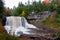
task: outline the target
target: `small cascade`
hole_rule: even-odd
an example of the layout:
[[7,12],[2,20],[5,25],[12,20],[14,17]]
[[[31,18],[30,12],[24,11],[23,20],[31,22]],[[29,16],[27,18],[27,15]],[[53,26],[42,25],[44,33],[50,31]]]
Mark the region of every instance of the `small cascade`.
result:
[[18,17],[14,16],[9,16],[11,17],[6,17],[7,21],[6,19],[6,25],[4,27],[8,34],[15,35],[15,36],[19,36],[25,34],[34,34],[33,32],[31,33],[27,31],[31,31],[32,30],[28,28],[31,28],[38,29],[38,28],[31,24],[28,24],[27,20],[23,17],[16,16]]

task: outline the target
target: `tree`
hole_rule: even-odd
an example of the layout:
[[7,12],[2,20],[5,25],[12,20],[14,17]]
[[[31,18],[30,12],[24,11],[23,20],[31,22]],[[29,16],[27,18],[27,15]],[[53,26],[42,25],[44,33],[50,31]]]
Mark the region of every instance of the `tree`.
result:
[[2,5],[4,4],[2,0],[0,0],[0,13],[4,12],[3,11],[4,6]]
[[57,13],[60,13],[60,0],[52,0],[52,1],[54,5],[55,10],[56,8]]
[[2,0],[0,0],[0,18],[2,18],[3,14],[3,12],[4,4]]
[[21,16],[25,17],[26,15],[25,11],[22,11],[22,12]]

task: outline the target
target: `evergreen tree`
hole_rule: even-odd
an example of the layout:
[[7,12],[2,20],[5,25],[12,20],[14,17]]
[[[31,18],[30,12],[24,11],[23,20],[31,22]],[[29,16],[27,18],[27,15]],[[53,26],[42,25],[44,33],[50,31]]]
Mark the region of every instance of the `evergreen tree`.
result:
[[0,18],[2,18],[3,12],[3,11],[4,5],[3,7],[4,4],[2,0],[0,0]]

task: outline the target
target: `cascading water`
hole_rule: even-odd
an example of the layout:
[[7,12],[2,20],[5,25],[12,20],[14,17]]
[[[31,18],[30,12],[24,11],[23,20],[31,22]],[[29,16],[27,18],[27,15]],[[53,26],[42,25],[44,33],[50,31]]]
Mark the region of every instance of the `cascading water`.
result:
[[11,17],[6,17],[7,21],[6,19],[6,25],[4,26],[8,34],[15,35],[15,36],[19,36],[25,34],[35,34],[33,33],[27,32],[32,30],[28,29],[31,28],[37,29],[38,28],[30,24],[29,25],[27,21],[24,17],[20,17],[16,16],[18,17],[14,16],[9,16]]

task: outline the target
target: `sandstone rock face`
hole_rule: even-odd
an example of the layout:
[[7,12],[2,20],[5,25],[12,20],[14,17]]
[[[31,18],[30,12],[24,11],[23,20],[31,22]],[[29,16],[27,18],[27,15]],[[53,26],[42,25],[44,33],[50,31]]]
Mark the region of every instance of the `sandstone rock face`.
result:
[[0,23],[0,32],[6,32],[5,28],[2,26],[2,23]]

